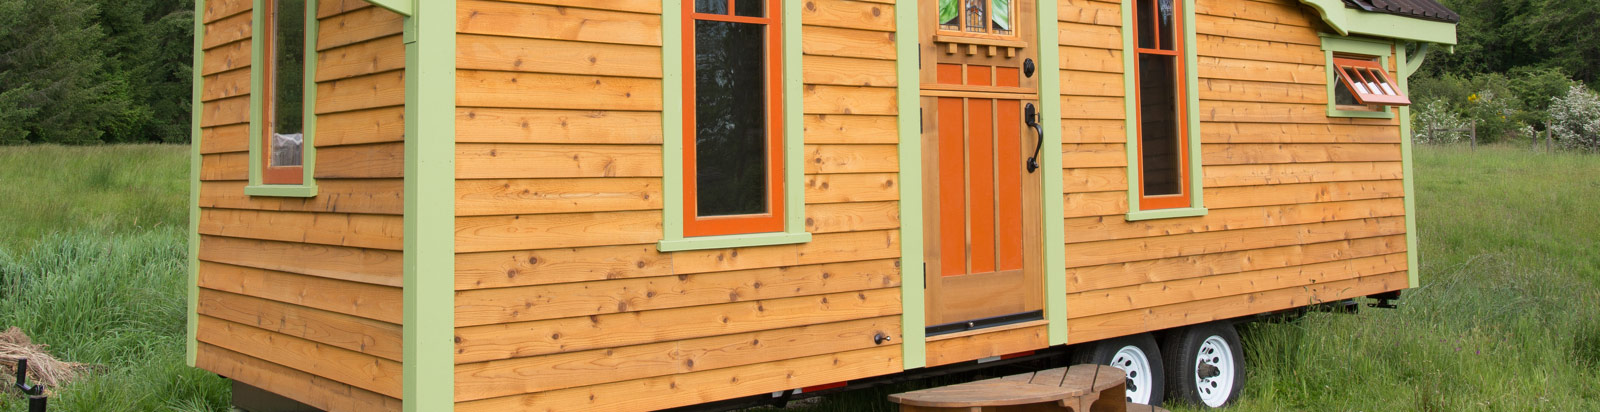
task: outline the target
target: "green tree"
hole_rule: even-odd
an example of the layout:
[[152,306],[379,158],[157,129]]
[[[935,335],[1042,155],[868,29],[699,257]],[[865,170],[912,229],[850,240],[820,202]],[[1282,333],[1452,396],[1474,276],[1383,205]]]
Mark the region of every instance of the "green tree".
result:
[[83,0],[0,0],[0,50],[0,109],[7,112],[0,117],[16,123],[0,130],[6,132],[0,141],[23,141],[79,144],[99,142],[106,129],[127,123],[132,103],[126,96],[127,80],[113,75],[107,71],[110,60],[101,48],[107,38],[103,28],[95,22],[98,7]]

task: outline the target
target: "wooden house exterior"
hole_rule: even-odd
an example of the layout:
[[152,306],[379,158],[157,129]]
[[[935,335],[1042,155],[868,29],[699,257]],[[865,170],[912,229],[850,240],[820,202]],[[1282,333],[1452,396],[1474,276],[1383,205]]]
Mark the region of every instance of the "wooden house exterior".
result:
[[[256,390],[329,411],[603,411],[668,409],[886,376],[1391,292],[1418,286],[1408,108],[1395,102],[1431,46],[1455,44],[1454,22],[1402,0],[1083,0],[989,0],[981,28],[941,13],[939,0],[737,0],[732,2],[649,0],[202,0],[197,3],[191,264],[190,362]],[[708,169],[749,160],[703,150],[708,97],[743,75],[712,63],[765,68],[761,80],[760,184],[702,179]],[[701,213],[745,187],[761,187],[763,212],[726,219]],[[757,49],[709,50],[706,26],[758,31]]]

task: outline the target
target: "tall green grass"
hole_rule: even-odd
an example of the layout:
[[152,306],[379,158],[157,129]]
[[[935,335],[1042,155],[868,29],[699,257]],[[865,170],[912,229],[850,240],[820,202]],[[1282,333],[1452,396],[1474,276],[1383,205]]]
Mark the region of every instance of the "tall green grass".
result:
[[187,223],[188,179],[188,147],[179,145],[120,145],[81,147],[35,145],[0,147],[0,248],[24,248],[52,233],[131,233],[163,226],[181,226]]
[[[85,147],[38,146],[0,147],[0,330],[16,325],[60,359],[98,365],[87,377],[55,392],[50,401],[52,411],[226,411],[227,381],[185,364],[187,199],[188,147],[146,145]],[[0,393],[0,411],[25,411],[27,403],[10,391]],[[9,386],[12,378],[3,377],[0,383]]]

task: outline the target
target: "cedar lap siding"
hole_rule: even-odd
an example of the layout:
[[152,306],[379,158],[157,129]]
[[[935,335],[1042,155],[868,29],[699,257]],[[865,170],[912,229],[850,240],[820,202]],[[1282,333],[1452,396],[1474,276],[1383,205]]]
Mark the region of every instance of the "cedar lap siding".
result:
[[251,0],[211,0],[205,2],[202,75],[201,166],[199,237],[197,367],[327,410],[369,411],[400,410],[402,393],[402,267],[404,51],[401,17],[360,0],[320,1],[317,63],[317,121],[315,177],[320,193],[313,198],[255,197],[245,195],[249,169],[250,82],[252,67]]
[[[896,0],[801,0],[803,84],[803,133],[803,169],[804,224],[810,243],[664,253],[664,139],[664,94],[662,0],[457,0],[455,192],[413,196],[455,196],[454,372],[454,394],[457,411],[652,410],[903,372],[899,131],[897,101]],[[1064,222],[1064,248],[1068,342],[1079,343],[1402,289],[1408,286],[1401,129],[1397,119],[1328,117],[1325,64],[1319,32],[1333,32],[1313,9],[1295,0],[1195,0],[1195,18],[1201,158],[1206,216],[1130,221],[1121,3],[1116,1],[1058,0]],[[359,0],[321,0],[317,66],[316,197],[247,197],[251,0],[207,0],[205,6],[200,190],[198,367],[320,408],[337,411],[399,410],[402,396],[402,274],[405,66],[402,16]],[[1047,347],[1045,325],[927,342],[930,366]],[[1386,69],[1398,79],[1396,54]],[[877,333],[893,340],[874,345]]]

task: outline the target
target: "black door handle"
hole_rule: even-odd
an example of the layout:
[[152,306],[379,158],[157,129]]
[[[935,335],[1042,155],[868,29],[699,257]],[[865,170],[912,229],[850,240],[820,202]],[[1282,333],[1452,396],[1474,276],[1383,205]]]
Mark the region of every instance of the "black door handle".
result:
[[1026,125],[1036,132],[1037,136],[1037,140],[1035,152],[1028,160],[1026,166],[1029,173],[1035,173],[1040,167],[1038,160],[1042,147],[1044,134],[1040,122],[1039,115],[1037,109],[1033,103],[1026,103],[1023,117]]

